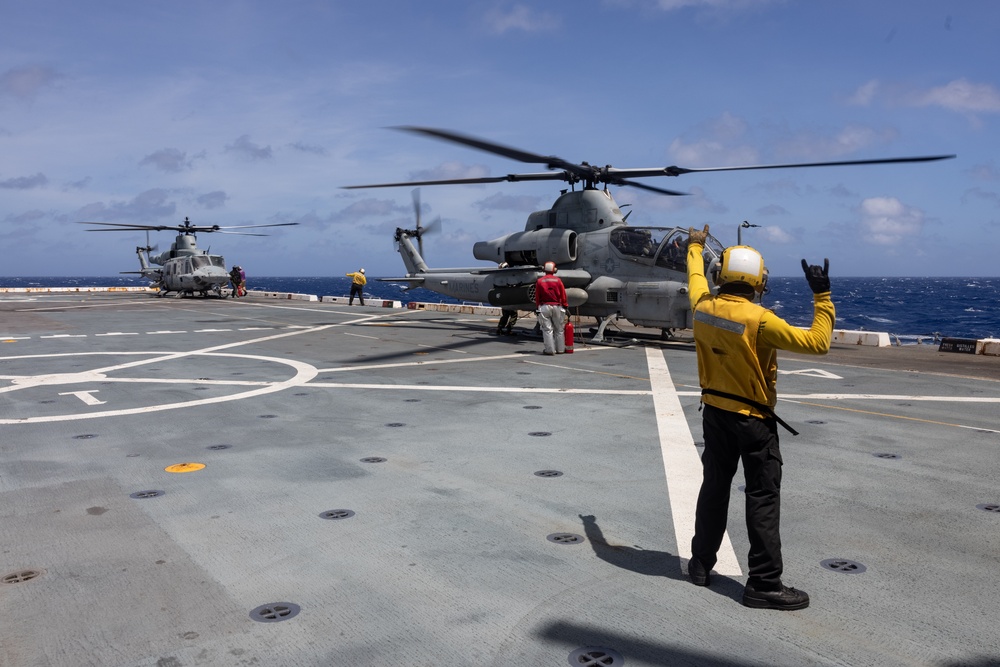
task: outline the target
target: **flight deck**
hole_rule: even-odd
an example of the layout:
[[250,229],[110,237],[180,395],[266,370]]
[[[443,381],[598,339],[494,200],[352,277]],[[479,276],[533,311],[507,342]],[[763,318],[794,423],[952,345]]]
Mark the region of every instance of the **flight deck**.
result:
[[600,346],[577,341],[573,355],[543,356],[529,316],[518,321],[518,337],[495,336],[495,316],[271,299],[155,298],[143,293],[67,294],[0,294],[0,664],[4,667],[254,665],[428,665],[513,667],[550,665],[861,666],[1000,666],[1000,566],[1000,358],[939,352],[931,346],[878,348],[838,345],[826,356],[781,355],[777,413],[801,434],[780,433],[784,463],[782,525],[785,583],[810,593],[810,608],[792,612],[748,609],[740,604],[748,551],[739,472],[733,483],[729,528],[711,588],[694,587],[685,577],[700,473],[701,429],[696,359],[689,335],[663,342],[645,336]]

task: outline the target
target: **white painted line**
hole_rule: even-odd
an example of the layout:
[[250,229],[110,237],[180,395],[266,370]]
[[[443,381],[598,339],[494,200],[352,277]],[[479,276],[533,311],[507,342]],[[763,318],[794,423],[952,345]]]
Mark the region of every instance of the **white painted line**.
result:
[[158,331],[153,331],[147,332],[148,335],[171,334],[182,334],[187,333],[186,331],[174,330],[160,330]]
[[344,332],[342,333],[345,335],[364,338],[375,340],[379,340],[379,338],[375,336],[371,336],[352,333]]
[[6,341],[13,340],[30,340],[30,337],[26,337],[8,336],[0,335],[0,340]]
[[825,370],[816,368],[810,368],[812,369],[789,370],[784,370],[778,369],[778,374],[791,375],[799,375],[813,377],[819,377],[827,379],[843,379],[842,377]]
[[231,329],[203,329],[199,330],[195,330],[194,333],[201,333],[222,332],[228,332],[233,330]]
[[66,392],[57,394],[61,396],[71,395],[75,396],[88,405],[101,405],[106,403],[105,401],[101,401],[90,394],[94,393],[98,393],[100,390],[87,390],[89,391]]
[[52,335],[48,335],[40,336],[40,338],[45,339],[73,338],[77,338],[86,337],[86,335],[57,334]]
[[635,396],[648,396],[652,393],[647,390],[624,390],[611,388],[603,389],[557,388],[499,387],[469,386],[441,385],[439,386],[421,385],[376,384],[356,383],[309,382],[308,387],[315,387],[355,389],[433,391],[472,393],[513,393],[536,394],[583,394],[616,396],[620,395]]
[[[702,468],[700,459],[662,352],[657,349],[647,348],[646,353],[658,430],[677,545],[677,554],[682,558],[691,559],[691,540],[694,534],[696,504],[702,478]],[[727,532],[718,553],[718,561],[713,569],[720,575],[739,576],[743,574]]]
[[911,395],[869,394],[818,394],[783,394],[778,396],[779,400],[787,400],[791,402],[806,400],[857,400],[914,401],[932,401],[966,403],[1000,403],[1000,397],[976,396],[945,396]]
[[139,334],[136,332],[109,332],[105,333],[101,333],[93,334],[97,337],[114,336],[133,336]]

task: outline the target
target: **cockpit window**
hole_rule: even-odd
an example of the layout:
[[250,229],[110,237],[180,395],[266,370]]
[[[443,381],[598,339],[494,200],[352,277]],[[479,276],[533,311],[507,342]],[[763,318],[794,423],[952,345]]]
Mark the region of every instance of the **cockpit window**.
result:
[[211,264],[218,267],[225,268],[225,262],[223,256],[209,256],[211,260]]
[[194,256],[191,258],[194,269],[197,269],[205,267],[212,265],[211,264],[209,257],[202,255],[198,256]]
[[688,233],[679,230],[672,233],[665,241],[657,257],[656,265],[682,272],[686,272],[686,259],[688,243]]
[[611,235],[611,242],[622,254],[635,257],[653,258],[666,230],[655,228],[637,228],[625,227],[614,231]]

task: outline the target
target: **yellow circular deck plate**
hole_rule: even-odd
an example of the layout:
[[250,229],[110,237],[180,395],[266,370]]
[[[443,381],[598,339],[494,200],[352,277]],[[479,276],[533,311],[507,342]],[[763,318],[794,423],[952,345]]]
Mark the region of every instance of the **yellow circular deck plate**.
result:
[[181,463],[166,467],[164,471],[172,473],[183,473],[197,471],[206,467],[206,465],[201,463]]

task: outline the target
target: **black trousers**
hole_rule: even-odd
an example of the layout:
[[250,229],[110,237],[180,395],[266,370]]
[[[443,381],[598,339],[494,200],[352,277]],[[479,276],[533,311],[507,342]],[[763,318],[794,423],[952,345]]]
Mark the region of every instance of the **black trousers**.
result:
[[731,484],[739,463],[742,459],[745,478],[746,522],[750,545],[748,582],[761,591],[780,588],[783,568],[780,533],[780,491],[782,468],[776,422],[772,419],[763,420],[705,405],[703,414],[704,450],[702,458],[703,478],[696,509],[695,535],[692,541],[692,555],[709,569],[714,566],[727,524]]
[[355,295],[357,295],[360,301],[360,305],[364,306],[365,304],[362,290],[362,286],[354,283],[352,283],[350,295],[349,300],[349,305],[352,305]]

